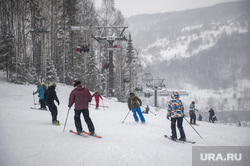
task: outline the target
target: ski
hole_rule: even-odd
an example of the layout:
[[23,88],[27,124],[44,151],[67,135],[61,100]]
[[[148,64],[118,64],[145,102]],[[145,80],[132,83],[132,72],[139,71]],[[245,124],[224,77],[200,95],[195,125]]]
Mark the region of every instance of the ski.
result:
[[[98,107],[102,107],[109,108],[109,106],[98,105],[100,106]],[[92,105],[96,106],[96,104],[89,104]]]
[[169,136],[165,135],[164,136],[164,137],[170,139],[172,141],[180,143],[188,143],[195,144],[195,141],[188,141],[190,140],[183,141],[178,139],[174,140],[172,140]]
[[72,130],[69,131],[69,132],[76,135],[83,137],[89,137],[86,135],[79,135],[75,132]]
[[102,138],[102,137],[98,135],[93,135],[95,136],[91,135],[89,135],[91,134],[85,131],[83,131],[83,133],[88,135],[91,136],[98,138]]
[[29,108],[32,109],[44,111],[46,111],[48,110],[36,108],[32,107]]

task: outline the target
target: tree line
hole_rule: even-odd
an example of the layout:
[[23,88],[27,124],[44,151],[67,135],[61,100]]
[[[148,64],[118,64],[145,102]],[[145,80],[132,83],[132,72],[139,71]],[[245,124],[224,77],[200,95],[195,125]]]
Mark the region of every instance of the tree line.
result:
[[[121,12],[114,7],[114,0],[103,0],[101,9],[96,9],[94,5],[94,0],[2,0],[0,5],[0,69],[4,71],[7,81],[19,84],[33,83],[36,81],[44,81],[48,84],[52,82],[61,82],[67,84],[72,84],[73,79],[78,79],[82,80],[83,85],[87,87],[92,91],[98,90],[104,93],[107,91],[107,80],[108,70],[105,69],[104,64],[108,63],[108,42],[99,43],[90,36],[96,33],[96,26],[124,26],[125,20]],[[130,58],[134,55],[133,51],[132,38],[128,46],[126,42],[118,41],[114,43],[122,50],[114,52],[114,65],[115,89],[115,95],[122,98],[126,92],[128,85],[124,86],[123,80],[126,76],[124,75],[129,71],[128,67],[131,62]],[[115,30],[110,30],[103,33],[106,35],[116,35],[120,33]],[[77,46],[88,47],[88,51],[77,51]],[[72,29],[77,26],[84,27],[86,29],[76,30]]]

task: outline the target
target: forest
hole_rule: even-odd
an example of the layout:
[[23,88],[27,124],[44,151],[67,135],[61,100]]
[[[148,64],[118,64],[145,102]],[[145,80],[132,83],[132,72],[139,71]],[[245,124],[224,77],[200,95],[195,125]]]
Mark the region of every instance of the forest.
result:
[[[109,43],[104,41],[97,41],[92,37],[100,34],[96,27],[100,26],[105,27],[114,27],[125,26],[124,17],[120,11],[115,8],[114,0],[103,0],[101,9],[95,9],[94,0],[25,0],[21,1],[17,0],[2,0],[0,6],[0,70],[4,71],[7,81],[19,84],[32,84],[37,81],[43,81],[47,84],[54,82],[60,82],[66,84],[72,85],[73,80],[80,79],[83,85],[92,91],[99,91],[105,94],[108,90],[108,71],[104,64],[109,64],[109,50],[108,52]],[[131,84],[125,84],[124,79],[129,76],[136,69],[132,65],[135,55],[131,36],[127,30],[123,34],[130,37],[125,41],[115,41],[114,46],[119,48],[119,51],[114,50],[114,58],[113,62],[115,87],[114,88],[116,98],[122,98],[126,92],[130,90],[134,85],[132,80],[136,77],[130,78]],[[103,30],[102,35],[113,37],[121,34],[120,29],[111,28]]]

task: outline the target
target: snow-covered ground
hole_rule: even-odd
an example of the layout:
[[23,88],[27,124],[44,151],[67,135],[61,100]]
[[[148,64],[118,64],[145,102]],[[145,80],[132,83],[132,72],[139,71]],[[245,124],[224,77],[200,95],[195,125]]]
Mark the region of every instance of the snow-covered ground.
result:
[[[202,140],[184,119],[184,128],[188,140],[194,140],[197,144],[183,144],[173,142],[163,137],[164,133],[170,135],[171,131],[170,127],[170,123],[166,118],[166,109],[161,109],[156,111],[152,107],[151,111],[156,113],[156,116],[151,113],[144,115],[146,120],[146,124],[135,123],[131,112],[123,124],[122,122],[127,114],[128,110],[126,103],[121,103],[113,99],[104,98],[103,104],[109,106],[109,108],[100,108],[100,110],[95,110],[93,105],[90,106],[90,116],[96,128],[96,133],[104,137],[100,139],[92,137],[83,138],[69,133],[70,128],[75,130],[73,109],[70,111],[64,134],[63,129],[68,109],[67,107],[69,94],[73,87],[59,84],[56,89],[58,97],[60,101],[58,118],[61,123],[60,127],[51,125],[51,116],[49,111],[33,110],[29,108],[34,105],[32,92],[36,90],[36,85],[21,85],[11,84],[4,81],[0,80],[0,145],[0,165],[5,166],[50,166],[54,165],[63,166],[143,166],[160,166],[164,165],[179,166],[192,166],[192,146],[250,146],[250,128],[247,128],[217,124],[212,124],[205,122],[199,122],[200,126],[194,126],[203,138]],[[82,120],[83,127],[87,130],[86,123]],[[36,103],[38,100],[37,95],[35,97]],[[93,100],[91,104],[96,104]]]

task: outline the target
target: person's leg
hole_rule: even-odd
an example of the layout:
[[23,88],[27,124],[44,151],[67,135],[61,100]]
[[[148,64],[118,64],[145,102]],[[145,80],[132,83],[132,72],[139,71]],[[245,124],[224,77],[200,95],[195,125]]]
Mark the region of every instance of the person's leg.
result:
[[185,133],[183,127],[183,117],[179,117],[178,119],[177,117],[177,126],[180,132],[180,139],[185,141],[186,139]]
[[172,138],[173,140],[177,139],[176,128],[176,118],[171,118],[171,126],[172,134]]
[[132,112],[133,112],[133,116],[136,122],[140,121],[139,120],[136,113],[136,109],[133,109]]
[[88,109],[84,109],[83,111],[83,115],[86,123],[88,127],[90,133],[96,132],[95,131],[95,129],[92,121],[90,117],[89,116],[89,110]]
[[145,123],[145,119],[141,111],[140,107],[138,108],[136,108],[136,110],[139,116],[142,123]]
[[82,111],[80,110],[75,110],[74,120],[75,122],[75,126],[77,131],[82,131],[82,126],[81,122],[80,115]]

